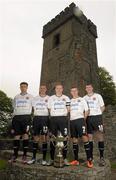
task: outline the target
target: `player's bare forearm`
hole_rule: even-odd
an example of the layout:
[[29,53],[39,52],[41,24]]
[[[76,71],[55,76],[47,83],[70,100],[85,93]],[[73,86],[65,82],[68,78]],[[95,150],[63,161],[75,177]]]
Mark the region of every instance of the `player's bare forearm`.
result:
[[84,114],[84,118],[86,121],[88,114],[89,116],[89,111],[85,111]]
[[70,107],[67,107],[67,112],[70,113]]
[[105,110],[105,106],[103,106],[101,107],[100,108],[103,113]]
[[48,109],[49,114],[50,114],[51,110],[52,109]]

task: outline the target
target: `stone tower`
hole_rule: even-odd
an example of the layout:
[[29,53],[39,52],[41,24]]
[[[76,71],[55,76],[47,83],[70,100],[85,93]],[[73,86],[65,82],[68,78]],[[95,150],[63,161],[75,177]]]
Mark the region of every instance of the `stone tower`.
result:
[[84,93],[85,85],[87,82],[91,82],[97,90],[99,89],[98,82],[99,81],[98,74],[98,64],[97,59],[96,44],[97,32],[96,27],[83,13],[74,3],[72,3],[62,11],[54,18],[43,27],[43,33],[42,37],[44,38],[43,51],[42,67],[41,74],[41,82],[48,84],[49,93],[52,94],[54,89],[54,85],[56,82],[60,82],[64,85],[64,89],[65,93],[69,94],[70,87],[74,84],[77,84],[80,90],[81,95],[85,94]]

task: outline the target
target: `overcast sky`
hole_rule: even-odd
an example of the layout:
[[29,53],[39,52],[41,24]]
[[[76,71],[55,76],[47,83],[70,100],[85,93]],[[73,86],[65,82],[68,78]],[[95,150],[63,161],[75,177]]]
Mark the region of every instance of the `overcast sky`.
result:
[[52,1],[44,0],[0,0],[0,89],[7,93],[8,96],[12,97],[16,95],[19,91],[19,83],[22,81],[27,81],[29,84],[29,92],[36,96],[38,92],[39,83],[40,79],[41,66],[43,43],[43,39],[41,38],[43,25],[53,18],[67,6],[73,1],[83,11],[87,18],[92,20],[97,26],[98,35],[97,44],[97,48],[98,60],[99,66],[105,67],[110,73],[113,77],[116,83],[116,19],[116,1],[109,0],[77,0],[56,0]]

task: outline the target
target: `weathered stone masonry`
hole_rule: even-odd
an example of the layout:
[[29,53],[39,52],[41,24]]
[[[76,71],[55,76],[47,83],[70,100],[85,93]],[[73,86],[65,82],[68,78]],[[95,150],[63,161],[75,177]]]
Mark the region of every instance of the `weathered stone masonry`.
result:
[[41,82],[48,84],[49,93],[52,94],[55,82],[59,81],[63,83],[65,88],[65,93],[69,94],[69,90],[72,84],[77,84],[79,87],[81,95],[85,94],[84,93],[84,87],[87,82],[92,82],[97,90],[99,89],[98,66],[97,57],[96,44],[97,32],[96,25],[94,24],[83,14],[80,16],[75,15],[74,10],[77,6],[73,3],[68,7],[67,7],[54,18],[43,27],[43,39],[44,37],[43,52],[42,66],[41,77]]

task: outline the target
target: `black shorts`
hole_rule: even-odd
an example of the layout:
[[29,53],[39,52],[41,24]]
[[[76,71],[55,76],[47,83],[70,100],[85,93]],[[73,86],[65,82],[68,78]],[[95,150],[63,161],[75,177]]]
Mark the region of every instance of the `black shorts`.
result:
[[47,116],[34,116],[33,121],[33,133],[35,136],[38,135],[46,135],[48,132],[48,127],[49,117]]
[[84,135],[86,135],[86,129],[85,122],[83,118],[79,118],[81,119],[71,120],[70,123],[70,128],[71,138],[75,138],[74,137],[76,138],[81,137]]
[[57,136],[59,132],[65,137],[68,135],[68,120],[67,116],[53,116],[55,117],[51,117],[50,120],[50,132],[55,136]]
[[12,120],[12,128],[14,129],[15,133],[15,135],[22,135],[26,133],[28,133],[27,128],[29,131],[28,127],[29,128],[31,121],[31,115],[15,115]]
[[87,132],[88,134],[92,134],[95,132],[93,131],[98,131],[103,132],[103,126],[102,115],[97,115],[95,116],[88,116],[86,121],[87,125]]

